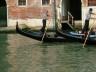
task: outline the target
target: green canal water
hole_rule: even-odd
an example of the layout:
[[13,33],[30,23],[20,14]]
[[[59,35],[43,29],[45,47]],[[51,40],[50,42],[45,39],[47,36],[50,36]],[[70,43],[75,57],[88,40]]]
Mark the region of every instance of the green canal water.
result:
[[44,43],[25,37],[18,34],[0,34],[0,72],[96,72],[96,45],[92,46],[86,46],[86,48],[82,48],[82,44],[80,43],[59,43],[61,42],[55,43]]

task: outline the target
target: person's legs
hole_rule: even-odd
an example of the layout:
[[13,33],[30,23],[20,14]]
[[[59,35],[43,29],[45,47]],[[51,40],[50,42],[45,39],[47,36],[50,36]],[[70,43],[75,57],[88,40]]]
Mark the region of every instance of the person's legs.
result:
[[46,19],[44,19],[43,22],[43,27],[45,30],[46,24]]
[[82,30],[82,33],[87,32],[89,29],[89,20],[85,20],[85,24]]
[[86,38],[87,34],[88,34],[89,26],[89,20],[85,20],[85,24],[83,28],[82,33],[85,35],[83,36],[82,37],[82,38]]
[[45,31],[46,23],[46,19],[43,19],[42,21],[43,25],[41,29],[42,33],[43,32]]

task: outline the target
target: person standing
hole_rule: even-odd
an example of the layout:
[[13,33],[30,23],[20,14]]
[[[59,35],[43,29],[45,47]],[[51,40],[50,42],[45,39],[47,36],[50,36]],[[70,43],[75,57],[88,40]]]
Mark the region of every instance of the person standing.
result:
[[43,25],[40,31],[43,32],[45,31],[45,29],[48,17],[48,11],[47,10],[43,12],[42,15],[42,21]]
[[91,14],[94,14],[92,13],[93,9],[91,8],[90,8],[86,16],[85,20],[85,24],[82,30],[82,34],[83,32],[84,34],[88,32],[89,28],[89,21],[91,17]]

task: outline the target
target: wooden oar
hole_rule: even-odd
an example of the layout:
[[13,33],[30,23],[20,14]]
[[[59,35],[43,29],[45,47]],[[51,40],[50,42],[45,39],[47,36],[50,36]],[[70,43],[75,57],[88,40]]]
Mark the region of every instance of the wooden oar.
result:
[[46,25],[45,30],[41,41],[43,41],[44,38],[47,30],[47,26]]
[[[45,28],[45,30],[43,36],[41,40],[43,43],[43,40],[46,34],[47,29],[47,25]],[[47,24],[50,24],[50,20],[49,23]]]
[[86,43],[91,30],[94,25],[95,21],[94,21],[93,25],[89,28],[91,29],[89,30],[87,35],[83,44],[83,48],[84,48]]
[[84,48],[86,43],[91,30],[91,28],[88,32],[88,33],[83,44],[83,48]]

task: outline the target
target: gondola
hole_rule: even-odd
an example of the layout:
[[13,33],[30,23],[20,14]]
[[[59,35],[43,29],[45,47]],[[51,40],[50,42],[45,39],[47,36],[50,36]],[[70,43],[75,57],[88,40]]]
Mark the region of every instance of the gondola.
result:
[[[20,34],[31,38],[39,41],[48,42],[65,42],[66,40],[64,37],[58,36],[57,37],[48,35],[46,32],[45,36],[44,33],[40,32],[41,31],[35,32],[33,31],[28,28],[23,29],[18,26],[20,25],[16,24],[16,31]],[[42,41],[43,34],[44,36],[44,39]]]
[[63,31],[59,29],[57,29],[57,34],[59,34],[59,35],[64,37],[71,41],[75,42],[79,42],[84,43],[85,39],[86,39],[86,44],[96,44],[96,35],[94,33],[94,35],[90,33],[90,35],[89,33],[87,40],[86,37],[84,36],[85,35],[78,32],[72,31],[73,32],[69,31]]

